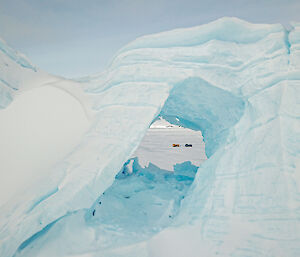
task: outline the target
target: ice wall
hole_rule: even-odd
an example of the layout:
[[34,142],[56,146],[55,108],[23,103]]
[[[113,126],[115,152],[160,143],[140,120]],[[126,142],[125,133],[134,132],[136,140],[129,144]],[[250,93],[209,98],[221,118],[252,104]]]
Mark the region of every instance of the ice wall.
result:
[[[280,25],[251,24],[234,18],[224,18],[203,26],[187,29],[181,29],[140,38],[121,49],[107,70],[98,76],[87,78],[82,85],[90,99],[95,116],[92,127],[80,144],[68,157],[53,170],[53,181],[43,184],[49,191],[37,187],[32,194],[10,203],[1,212],[0,237],[1,241],[0,256],[12,256],[18,249],[18,255],[23,253],[19,246],[28,239],[33,240],[40,234],[33,235],[39,231],[47,231],[49,224],[69,217],[72,225],[72,212],[90,207],[101,193],[112,183],[115,175],[137,146],[150,123],[160,113],[171,122],[177,115],[183,126],[202,130],[207,144],[209,160],[199,168],[196,178],[184,202],[178,217],[172,228],[164,230],[151,240],[118,249],[106,249],[104,253],[91,246],[89,256],[160,256],[176,256],[195,257],[201,254],[208,256],[286,256],[300,256],[299,189],[299,82],[300,77],[299,58],[299,23],[294,23],[290,32]],[[85,229],[81,220],[81,228],[87,233],[93,234],[93,228]],[[78,248],[73,254],[83,253]],[[86,236],[87,240],[93,241],[93,237]]]

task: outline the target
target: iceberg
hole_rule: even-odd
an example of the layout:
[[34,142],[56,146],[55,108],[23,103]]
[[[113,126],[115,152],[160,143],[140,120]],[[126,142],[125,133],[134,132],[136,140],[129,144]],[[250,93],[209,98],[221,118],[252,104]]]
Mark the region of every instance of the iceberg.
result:
[[[33,92],[39,97],[45,94],[38,91],[45,88],[65,95],[61,97],[77,108],[73,124],[81,124],[81,129],[71,138],[67,149],[44,167],[45,171],[37,172],[31,175],[32,181],[21,189],[13,187],[14,193],[0,206],[0,256],[101,256],[105,257],[116,256],[159,257],[164,256],[184,257],[213,256],[253,256],[295,257],[300,256],[300,166],[299,107],[300,83],[300,23],[292,23],[289,31],[279,24],[252,24],[236,18],[223,18],[208,24],[186,29],[180,29],[142,37],[130,43],[119,51],[108,68],[100,74],[72,81],[50,75],[38,70],[1,42],[0,53],[0,106],[0,122],[6,121],[1,115],[9,111],[19,99]],[[202,131],[208,159],[198,167],[185,163],[176,167],[174,177],[163,176],[164,171],[150,164],[145,168],[140,167],[137,160],[130,160],[151,123],[160,116],[169,122],[189,129]],[[131,226],[132,210],[122,217],[122,210],[132,189],[143,189],[152,183],[153,190],[129,204],[153,218],[144,221],[140,213],[136,215],[136,221],[141,223],[141,229]],[[115,208],[122,207],[119,212],[110,211],[102,213],[98,204],[107,201]],[[149,208],[144,204],[140,208],[136,205],[144,201],[161,203],[161,207]],[[116,220],[125,220],[120,227],[108,223],[109,217]],[[175,190],[173,201],[166,192],[177,185],[183,185]],[[5,174],[10,171],[1,165],[1,173]],[[68,112],[64,112],[61,117],[68,119]],[[61,136],[60,129],[52,137]],[[146,222],[156,225],[147,228]],[[99,214],[99,222],[92,221]],[[51,107],[44,114],[51,113]]]

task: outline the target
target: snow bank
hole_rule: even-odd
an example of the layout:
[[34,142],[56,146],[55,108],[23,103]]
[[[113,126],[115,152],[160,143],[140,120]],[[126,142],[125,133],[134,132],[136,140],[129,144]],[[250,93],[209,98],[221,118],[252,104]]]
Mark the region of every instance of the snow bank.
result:
[[[294,29],[289,32],[280,25],[251,24],[234,18],[224,18],[203,26],[187,29],[181,29],[140,38],[121,49],[108,69],[100,75],[86,79],[82,86],[89,98],[94,114],[91,127],[78,146],[51,171],[55,179],[49,182],[49,177],[30,189],[35,193],[20,196],[1,209],[0,226],[0,256],[21,255],[29,250],[28,241],[36,256],[46,256],[41,244],[34,245],[34,241],[49,231],[58,231],[55,237],[61,236],[61,240],[54,246],[61,250],[61,256],[72,253],[78,255],[90,252],[89,256],[163,256],[170,253],[174,256],[195,257],[202,253],[206,256],[300,256],[299,189],[299,118],[300,114],[299,101],[299,24],[293,23]],[[112,184],[114,177],[135,150],[152,121],[160,113],[167,120],[195,130],[202,130],[209,159],[201,166],[174,222],[172,228],[164,230],[152,239],[124,247],[101,249],[95,243],[98,228],[86,225],[84,208],[90,208],[101,194]],[[75,244],[67,244],[69,252],[63,251],[66,241],[73,236]],[[113,240],[108,235],[102,234],[104,240]],[[49,190],[40,190],[45,184]]]
[[60,89],[48,86],[45,86],[30,90],[16,97],[14,101],[5,109],[0,112],[0,118],[1,122],[0,131],[0,158],[1,168],[0,179],[1,183],[0,192],[0,205],[4,204],[15,193],[25,191],[46,175],[49,171],[49,168],[65,157],[79,142],[84,133],[89,128],[89,121],[80,104],[76,99]]

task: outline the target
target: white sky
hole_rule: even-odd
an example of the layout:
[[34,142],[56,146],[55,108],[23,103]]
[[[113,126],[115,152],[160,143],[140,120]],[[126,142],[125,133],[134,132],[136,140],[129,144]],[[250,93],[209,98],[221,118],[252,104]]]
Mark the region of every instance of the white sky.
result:
[[203,24],[224,16],[235,16],[256,23],[281,23],[287,26],[290,21],[300,21],[300,0],[294,0],[167,0],[54,0],[0,0],[0,36],[14,48],[24,53],[34,64],[48,72],[68,77],[78,77],[99,72],[105,68],[117,50],[129,42],[142,35],[159,32],[180,27],[188,27]]

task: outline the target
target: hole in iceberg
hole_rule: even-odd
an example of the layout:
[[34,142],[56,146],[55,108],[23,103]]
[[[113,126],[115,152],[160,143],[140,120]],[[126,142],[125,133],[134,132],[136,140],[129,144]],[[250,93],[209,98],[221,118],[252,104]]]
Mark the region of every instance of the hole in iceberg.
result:
[[142,232],[143,236],[148,236],[161,230],[171,224],[179,212],[181,203],[193,181],[199,165],[206,160],[205,149],[201,133],[170,124],[159,117],[151,126],[145,136],[137,150],[133,155],[124,165],[120,172],[116,175],[114,183],[101,195],[86,215],[87,224],[94,226],[104,226],[112,230],[123,231],[127,233],[138,234]]
[[[173,221],[180,212],[181,201],[186,197],[192,183],[199,183],[195,176],[200,165],[206,157],[210,157],[235,135],[231,129],[240,119],[244,110],[244,100],[222,89],[215,87],[208,82],[200,78],[189,78],[175,85],[153,126],[163,119],[169,122],[168,126],[174,126],[180,129],[184,128],[189,129],[190,133],[203,133],[206,156],[199,152],[196,158],[198,164],[188,161],[180,163],[178,156],[175,157],[174,168],[170,170],[170,165],[167,161],[172,158],[162,151],[157,153],[148,147],[155,138],[149,135],[149,130],[137,151],[137,156],[128,160],[117,175],[113,184],[99,198],[87,213],[86,218],[87,224],[94,226],[103,226],[115,231],[123,232],[134,241],[138,241],[150,236],[171,225]],[[176,142],[176,135],[173,142],[167,142],[171,150],[183,149],[188,145],[186,151],[193,142]],[[143,155],[152,151],[153,163]],[[160,141],[168,140],[166,135],[161,135]],[[153,130],[162,128],[152,126]],[[199,176],[202,180],[206,177]]]
[[[205,163],[195,163],[192,157],[189,161],[174,161],[172,167],[164,165],[158,157],[148,161],[142,160],[143,151],[128,160],[116,176],[114,182],[97,200],[89,210],[81,210],[60,220],[51,227],[46,227],[43,231],[22,244],[17,254],[24,256],[36,256],[34,251],[56,251],[54,245],[60,245],[69,254],[114,248],[143,241],[165,228],[176,224],[181,218],[190,219],[190,215],[180,215],[192,207],[197,213],[205,204],[214,180],[213,169],[209,169]],[[238,96],[216,87],[201,78],[190,78],[176,84],[173,88],[158,117],[163,119],[174,125],[189,129],[199,136],[202,131],[206,156],[212,160],[221,152],[224,145],[229,143],[235,137],[233,127],[240,119],[244,112],[245,102]],[[182,149],[191,150],[190,148],[181,148],[194,143],[189,141],[179,142],[171,140],[168,146],[175,151]],[[195,195],[202,200],[195,203],[192,198]],[[185,145],[178,148],[170,146],[174,144]],[[198,161],[204,156],[199,153]],[[168,158],[161,153],[162,158]],[[63,237],[63,243],[59,241]],[[185,204],[189,202],[193,204]]]
[[97,225],[119,231],[126,231],[126,234],[130,233],[137,234],[150,235],[169,225],[178,213],[180,207],[180,203],[193,181],[198,168],[190,162],[185,162],[174,166],[174,172],[162,169],[150,163],[148,167],[141,167],[137,157],[127,160],[122,170],[118,173],[112,186],[103,193],[87,214],[86,218],[89,225]]

